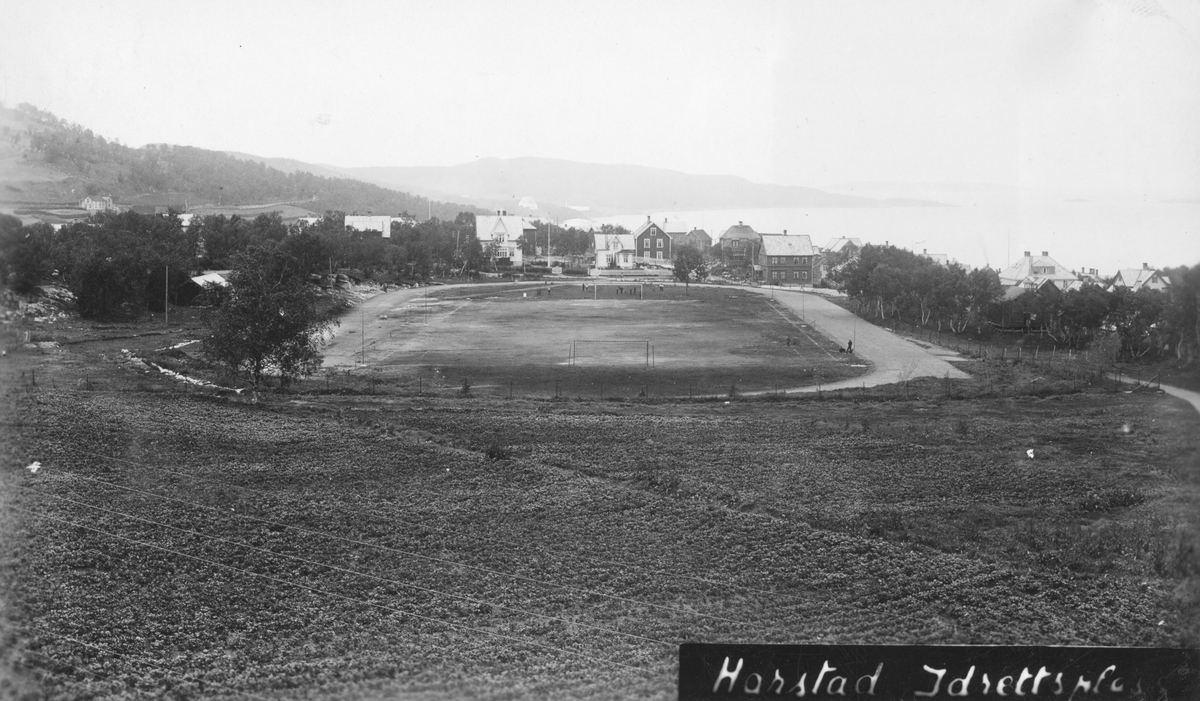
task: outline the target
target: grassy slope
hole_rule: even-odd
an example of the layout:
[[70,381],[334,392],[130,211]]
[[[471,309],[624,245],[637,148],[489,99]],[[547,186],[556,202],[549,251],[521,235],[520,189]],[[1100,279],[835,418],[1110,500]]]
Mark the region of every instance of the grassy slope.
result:
[[[48,467],[37,475],[5,475],[24,484],[15,497],[29,534],[19,572],[25,662],[53,694],[189,691],[206,696],[238,690],[311,697],[405,693],[413,697],[528,698],[567,689],[576,698],[673,697],[674,645],[685,641],[1171,644],[1196,641],[1195,526],[1197,415],[1161,396],[1100,395],[880,402],[827,401],[672,403],[509,402],[476,398],[267,397],[265,404],[190,395],[112,363],[111,351],[82,344],[48,357],[37,389],[32,452]],[[168,345],[172,334],[108,342]],[[236,570],[128,542],[139,541],[231,566]],[[607,666],[582,656],[625,662],[643,671]],[[85,368],[97,389],[77,387]]]

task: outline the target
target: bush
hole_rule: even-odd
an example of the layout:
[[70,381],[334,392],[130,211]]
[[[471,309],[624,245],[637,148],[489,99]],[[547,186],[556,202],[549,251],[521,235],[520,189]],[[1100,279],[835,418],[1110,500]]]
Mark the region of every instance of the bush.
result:
[[511,450],[506,446],[500,443],[498,439],[493,439],[489,444],[485,450],[485,456],[490,460],[497,461],[511,459]]

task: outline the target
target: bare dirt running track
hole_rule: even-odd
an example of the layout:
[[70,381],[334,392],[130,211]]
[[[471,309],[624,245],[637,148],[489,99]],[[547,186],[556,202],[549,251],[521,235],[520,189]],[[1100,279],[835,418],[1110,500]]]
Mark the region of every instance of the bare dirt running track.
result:
[[[867,375],[821,386],[825,390],[889,384],[922,377],[948,377],[954,379],[965,379],[969,376],[943,358],[959,358],[958,354],[942,350],[930,350],[880,327],[859,320],[855,315],[815,294],[775,289],[774,300],[789,307],[794,313],[823,334],[845,347],[847,342],[854,339],[854,354],[873,363],[874,369]],[[804,387],[793,391],[817,391],[818,387]],[[773,294],[771,289],[756,289],[763,294]]]
[[[946,377],[964,379],[969,377],[944,359],[960,357],[951,351],[930,350],[884,329],[859,320],[855,315],[815,294],[784,290],[774,290],[775,303],[784,305],[821,333],[843,346],[853,338],[855,355],[871,362],[874,367],[869,374],[820,386],[825,390],[889,384],[919,377]],[[380,318],[424,295],[473,285],[446,285],[411,289],[407,288],[380,294],[365,300],[340,318],[340,326],[334,329],[324,350],[324,367],[354,367],[364,360],[369,365],[376,360],[373,350],[388,339],[397,320]],[[545,283],[520,283],[506,288],[539,287]],[[771,289],[740,288],[771,295]],[[789,391],[816,391],[818,387],[805,387]]]

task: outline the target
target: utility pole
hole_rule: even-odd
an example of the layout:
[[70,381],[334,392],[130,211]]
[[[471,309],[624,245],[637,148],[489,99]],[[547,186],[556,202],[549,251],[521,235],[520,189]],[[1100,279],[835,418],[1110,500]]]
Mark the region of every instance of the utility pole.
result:
[[365,366],[365,311],[360,311],[360,325],[361,348],[362,348],[361,355],[361,363]]
[[169,293],[169,264],[165,266],[164,285],[164,326],[169,325],[169,301],[168,297]]

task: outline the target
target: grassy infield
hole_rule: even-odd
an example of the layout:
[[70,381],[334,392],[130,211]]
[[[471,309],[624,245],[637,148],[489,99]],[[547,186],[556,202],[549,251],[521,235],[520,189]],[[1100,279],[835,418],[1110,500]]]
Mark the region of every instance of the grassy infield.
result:
[[[61,339],[92,338],[56,351],[13,351],[3,361],[8,454],[0,485],[7,629],[0,687],[11,698],[256,695],[325,698],[409,693],[414,697],[674,697],[675,645],[684,641],[1194,645],[1200,640],[1196,505],[1199,415],[1162,394],[1126,394],[1065,379],[1034,382],[1024,367],[992,364],[984,381],[925,380],[858,393],[724,400],[513,400],[452,392],[423,397],[383,388],[235,397],[193,391],[120,364],[120,348],[161,348],[195,335],[182,320],[164,335],[147,326],[42,330]],[[35,475],[22,468],[34,458],[44,466]]]

